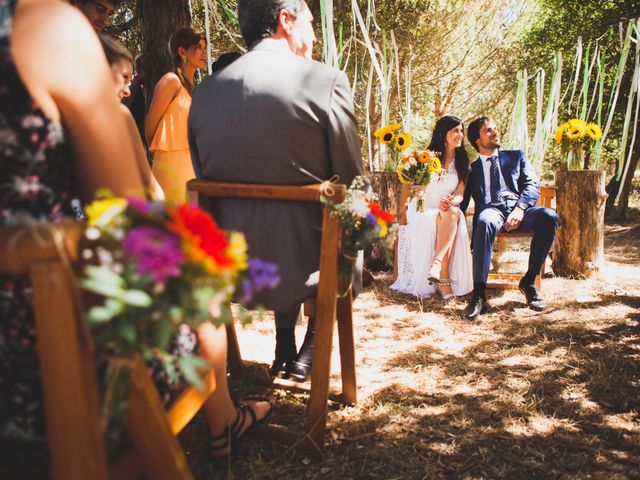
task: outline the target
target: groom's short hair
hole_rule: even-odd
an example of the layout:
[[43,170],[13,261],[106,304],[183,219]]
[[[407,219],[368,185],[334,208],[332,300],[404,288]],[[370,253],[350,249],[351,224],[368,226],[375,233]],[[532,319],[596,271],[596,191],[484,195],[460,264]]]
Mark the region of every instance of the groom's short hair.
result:
[[238,18],[240,30],[248,49],[263,38],[267,38],[277,33],[278,17],[281,10],[285,9],[295,18],[305,5],[305,0],[240,0],[238,4]]
[[469,141],[478,152],[479,150],[477,144],[480,134],[480,130],[485,123],[491,120],[491,118],[486,116],[481,116],[469,123],[467,130],[467,137]]

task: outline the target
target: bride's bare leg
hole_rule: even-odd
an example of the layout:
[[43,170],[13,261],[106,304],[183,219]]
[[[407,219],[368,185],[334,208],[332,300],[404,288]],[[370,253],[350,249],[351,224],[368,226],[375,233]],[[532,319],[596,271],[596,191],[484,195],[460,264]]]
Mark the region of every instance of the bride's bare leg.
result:
[[[456,207],[451,207],[445,211],[439,211],[436,221],[436,246],[432,265],[444,266],[444,262],[445,256],[449,256],[457,230],[458,223],[460,215],[460,210]],[[448,278],[448,257],[447,259],[447,274],[445,277],[442,267],[439,278]]]
[[[231,399],[228,388],[226,366],[227,342],[225,327],[218,327],[208,322],[198,326],[197,333],[201,356],[208,360],[215,372],[216,388],[205,403],[203,407],[211,435],[220,435],[228,425],[236,420],[237,414],[236,408]],[[263,419],[270,409],[269,403],[264,401],[247,401],[246,403],[255,411],[257,420]],[[245,422],[247,428],[251,425],[248,418]]]

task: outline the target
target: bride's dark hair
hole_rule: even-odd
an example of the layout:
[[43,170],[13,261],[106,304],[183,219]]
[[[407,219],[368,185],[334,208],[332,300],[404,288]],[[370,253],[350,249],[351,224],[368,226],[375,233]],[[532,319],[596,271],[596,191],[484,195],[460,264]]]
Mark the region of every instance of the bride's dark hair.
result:
[[[428,149],[435,152],[439,152],[442,158],[445,153],[445,141],[447,133],[454,128],[461,125],[464,133],[464,126],[461,120],[457,117],[448,115],[440,118],[436,123]],[[464,139],[460,147],[455,148],[455,166],[459,179],[464,183],[466,183],[469,171],[469,159],[464,144]]]

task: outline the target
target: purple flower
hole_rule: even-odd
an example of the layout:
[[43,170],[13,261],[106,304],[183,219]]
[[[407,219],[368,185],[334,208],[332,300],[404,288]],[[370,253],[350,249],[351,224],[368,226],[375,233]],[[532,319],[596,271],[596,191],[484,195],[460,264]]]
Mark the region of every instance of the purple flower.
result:
[[150,210],[150,202],[146,202],[146,201],[136,197],[126,197],[128,204],[138,211],[141,215],[147,215]]
[[150,274],[158,284],[164,285],[169,278],[180,276],[180,266],[185,262],[185,258],[180,247],[180,241],[178,237],[157,227],[151,226],[142,226],[131,229],[123,239],[123,252],[137,261],[136,272],[142,274]]
[[377,219],[375,215],[371,213],[368,213],[366,217],[365,216],[366,221],[372,224],[373,225],[377,224]]
[[242,283],[242,288],[241,303],[248,303],[251,299],[254,293],[267,288],[274,288],[279,284],[281,279],[278,273],[279,268],[277,264],[256,259],[250,259],[248,263],[248,277]]

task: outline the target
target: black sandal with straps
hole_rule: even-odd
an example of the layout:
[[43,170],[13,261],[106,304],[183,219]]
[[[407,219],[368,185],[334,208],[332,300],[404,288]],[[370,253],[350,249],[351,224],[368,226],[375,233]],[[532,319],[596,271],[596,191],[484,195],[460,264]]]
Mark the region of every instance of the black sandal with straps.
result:
[[[219,435],[209,435],[209,440],[211,452],[214,458],[225,458],[229,456],[230,450],[225,454],[221,454],[217,453],[225,450],[229,450],[237,441],[240,436],[248,431],[257,421],[257,417],[255,411],[248,404],[240,404],[236,409],[237,414],[234,422],[225,428],[223,432]],[[243,428],[247,419],[247,414],[252,420],[244,430]],[[220,441],[224,441],[219,445],[213,445]]]

